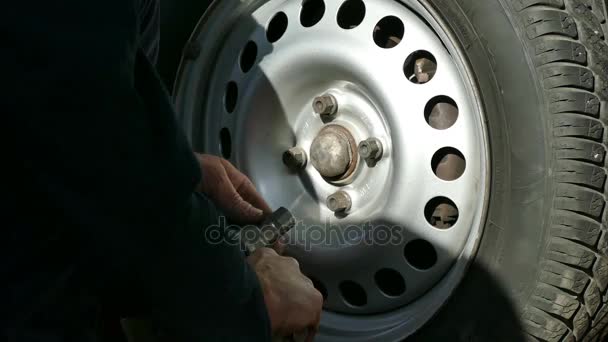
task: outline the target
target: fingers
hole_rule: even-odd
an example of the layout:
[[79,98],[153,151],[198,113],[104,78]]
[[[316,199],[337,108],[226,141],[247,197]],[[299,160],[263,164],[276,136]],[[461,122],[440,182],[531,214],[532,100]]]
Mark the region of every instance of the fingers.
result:
[[284,243],[282,238],[279,238],[274,244],[272,247],[279,255],[283,255],[284,253],[286,248],[286,244]]
[[264,247],[256,250],[252,255],[253,258],[272,257],[275,257],[279,255],[273,249]]
[[270,207],[261,195],[257,190],[251,181],[246,177],[241,184],[237,188],[237,192],[242,196],[244,200],[250,203],[257,208],[261,209],[266,215],[272,213],[272,209]]
[[262,259],[277,256],[279,255],[273,249],[267,248],[259,248],[251,255],[247,257],[247,262],[252,266]]
[[230,218],[237,223],[241,223],[243,224],[247,223],[260,222],[264,217],[264,213],[262,210],[255,207],[250,203],[246,201],[235,191],[236,193],[230,205]]
[[294,258],[292,257],[286,257],[288,261],[293,267],[299,270],[300,270],[300,265],[298,261]]
[[303,281],[311,288],[312,288],[316,291],[317,291],[315,287],[314,288],[314,284],[311,279],[306,276],[302,274],[302,275],[304,279]]
[[244,224],[258,222],[262,220],[264,216],[264,212],[260,209],[256,208],[250,203],[244,200],[236,190],[231,182],[227,178],[219,182],[214,186],[222,188],[212,190],[211,193],[212,198],[224,212],[233,223]]
[[202,175],[201,182],[197,188],[198,191],[200,191],[210,197],[217,202],[218,190],[232,185],[226,171],[222,165],[219,157],[208,155],[195,154],[200,163]]
[[247,177],[233,166],[229,161],[215,156],[195,154],[200,163],[203,174],[203,178],[199,188],[202,192],[209,196],[227,216],[231,220],[239,224],[256,223],[262,221],[265,215],[271,212],[270,208]]
[[232,183],[243,200],[267,214],[272,213],[272,210],[257,190],[248,177],[233,166],[229,161],[222,159],[222,163]]
[[263,211],[254,207],[249,203],[243,200],[231,183],[226,184],[223,181],[220,186],[222,186],[221,190],[212,191],[212,198],[232,222],[239,224],[243,224],[262,221],[264,215]]

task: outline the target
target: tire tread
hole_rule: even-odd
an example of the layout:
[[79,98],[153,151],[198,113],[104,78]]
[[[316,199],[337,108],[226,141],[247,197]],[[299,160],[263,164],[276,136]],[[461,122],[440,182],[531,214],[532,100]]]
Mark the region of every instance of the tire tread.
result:
[[608,63],[607,24],[608,0],[510,0],[512,9],[519,17],[544,94],[551,117],[552,141],[552,156],[551,179],[553,186],[553,197],[549,236],[537,281],[530,299],[525,305],[522,318],[525,332],[531,340],[548,341],[598,341],[608,335],[608,232],[604,226],[605,218],[607,172],[605,163],[607,141],[604,128],[608,121]]

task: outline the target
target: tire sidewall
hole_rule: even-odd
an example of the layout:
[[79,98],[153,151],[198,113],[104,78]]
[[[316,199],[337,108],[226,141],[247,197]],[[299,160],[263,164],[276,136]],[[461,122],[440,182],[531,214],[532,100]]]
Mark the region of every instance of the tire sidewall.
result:
[[430,8],[435,11],[456,39],[471,70],[478,88],[485,116],[490,146],[491,169],[490,196],[484,230],[477,254],[464,280],[435,318],[415,335],[412,340],[434,340],[441,339],[474,341],[511,341],[522,340],[519,313],[534,288],[540,259],[545,243],[545,227],[550,208],[550,187],[546,184],[549,156],[546,132],[547,116],[531,60],[520,31],[515,28],[508,9],[498,0],[421,0]]

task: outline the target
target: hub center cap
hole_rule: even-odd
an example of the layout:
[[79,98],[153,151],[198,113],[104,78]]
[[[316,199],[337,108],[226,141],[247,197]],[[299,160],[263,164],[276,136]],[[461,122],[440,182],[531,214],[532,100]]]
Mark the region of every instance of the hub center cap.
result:
[[356,155],[353,147],[354,139],[348,130],[342,126],[334,125],[329,125],[322,129],[312,143],[310,149],[310,154],[311,162],[314,167],[324,178],[333,179],[341,179],[346,177],[351,174],[354,169],[355,164],[353,156]]

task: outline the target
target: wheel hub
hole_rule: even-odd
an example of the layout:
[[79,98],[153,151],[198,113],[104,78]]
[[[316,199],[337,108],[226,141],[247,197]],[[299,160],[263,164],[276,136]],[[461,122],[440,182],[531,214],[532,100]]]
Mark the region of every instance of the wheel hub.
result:
[[352,174],[356,166],[356,155],[354,139],[348,129],[338,125],[328,125],[322,129],[312,142],[310,149],[310,156],[312,164],[322,177],[332,180],[343,180]]
[[[325,297],[320,340],[334,340],[341,337],[363,341],[400,339],[420,327],[436,312],[462,278],[480,235],[487,194],[488,157],[484,121],[472,79],[456,45],[450,41],[444,27],[417,1],[309,0],[305,1],[263,0],[250,1],[222,0],[200,24],[192,39],[207,46],[220,36],[198,59],[184,61],[178,82],[177,108],[184,114],[193,145],[201,150],[223,155],[248,174],[272,207],[286,206],[302,221],[289,235],[288,253],[295,257]],[[216,37],[213,32],[231,32]]]

